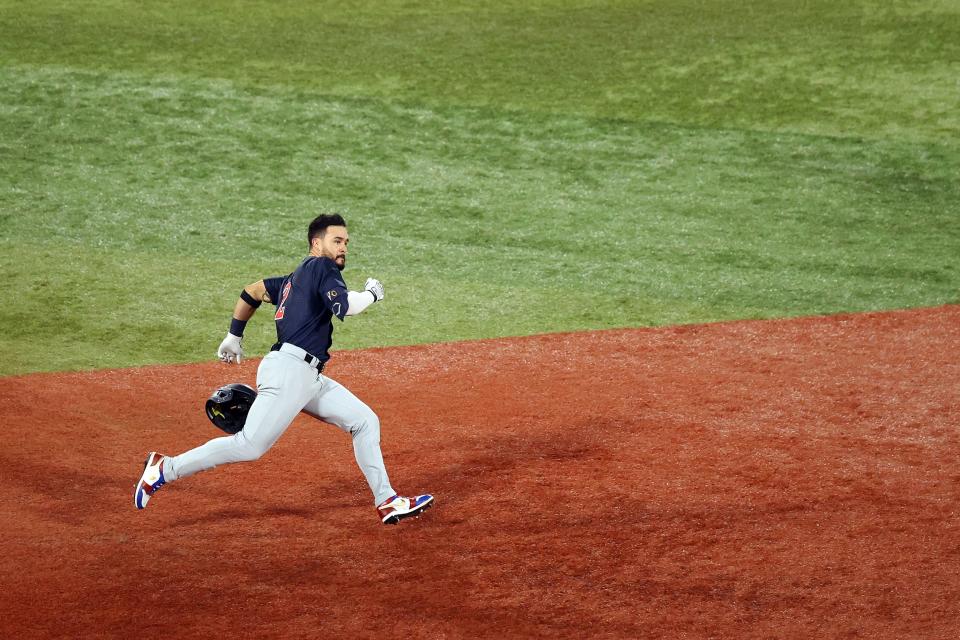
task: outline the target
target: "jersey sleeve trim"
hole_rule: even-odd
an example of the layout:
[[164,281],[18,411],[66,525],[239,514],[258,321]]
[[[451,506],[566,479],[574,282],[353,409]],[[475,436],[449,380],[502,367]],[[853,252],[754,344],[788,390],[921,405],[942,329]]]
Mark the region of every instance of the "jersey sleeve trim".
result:
[[267,294],[268,294],[273,305],[278,305],[280,300],[280,293],[285,276],[279,276],[277,277],[272,277],[264,279],[264,284]]

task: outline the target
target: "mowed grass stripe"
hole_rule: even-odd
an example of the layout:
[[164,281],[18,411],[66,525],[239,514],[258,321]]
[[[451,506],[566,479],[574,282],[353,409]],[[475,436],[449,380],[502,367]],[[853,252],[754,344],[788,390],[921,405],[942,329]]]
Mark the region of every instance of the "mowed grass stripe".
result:
[[523,0],[418,2],[395,0],[336,2],[177,0],[156,4],[118,0],[84,3],[0,1],[0,60],[19,63],[221,78],[252,85],[277,84],[343,97],[365,96],[442,106],[453,104],[716,127],[778,130],[822,134],[935,140],[960,133],[956,78],[960,73],[960,4],[944,0],[890,1],[692,0]]
[[[338,330],[337,346],[351,348],[607,327],[651,325],[932,305],[956,301],[960,226],[957,214],[959,150],[948,142],[913,142],[692,127],[495,109],[419,105],[366,98],[343,99],[291,87],[251,87],[220,80],[20,65],[0,68],[0,220],[4,276],[18,288],[17,304],[0,310],[2,373],[207,359],[221,336],[240,287],[252,279],[288,272],[305,252],[304,225],[319,210],[340,210],[349,217],[354,239],[347,281],[357,288],[367,275],[378,275],[387,285],[387,303]],[[269,344],[270,323],[262,318],[247,341],[255,353]],[[46,319],[29,331],[22,317]]]

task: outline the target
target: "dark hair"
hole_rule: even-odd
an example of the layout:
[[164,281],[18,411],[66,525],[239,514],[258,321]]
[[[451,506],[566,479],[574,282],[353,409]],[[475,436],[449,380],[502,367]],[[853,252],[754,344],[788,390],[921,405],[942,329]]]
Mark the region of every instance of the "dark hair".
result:
[[308,247],[312,246],[312,240],[318,236],[322,238],[326,234],[326,229],[330,226],[342,226],[346,227],[346,223],[343,217],[339,214],[323,214],[316,217],[310,224],[308,228]]

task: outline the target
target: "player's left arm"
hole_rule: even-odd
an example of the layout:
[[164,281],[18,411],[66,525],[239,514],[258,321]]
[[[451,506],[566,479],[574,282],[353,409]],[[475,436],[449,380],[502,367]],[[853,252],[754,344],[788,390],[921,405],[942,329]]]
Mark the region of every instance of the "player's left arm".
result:
[[348,291],[348,307],[345,315],[350,316],[357,315],[363,311],[373,303],[383,299],[384,295],[383,285],[380,281],[373,278],[368,278],[365,284],[364,292]]

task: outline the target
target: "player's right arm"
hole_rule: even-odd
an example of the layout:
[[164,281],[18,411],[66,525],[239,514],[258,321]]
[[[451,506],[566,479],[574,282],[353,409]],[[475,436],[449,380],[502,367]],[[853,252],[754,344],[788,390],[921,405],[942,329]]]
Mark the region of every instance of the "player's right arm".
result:
[[245,326],[262,302],[272,302],[265,281],[261,279],[244,287],[235,306],[230,328],[227,335],[218,348],[217,355],[220,360],[226,363],[236,361],[239,365],[244,355],[241,342]]
[[[255,301],[272,303],[265,281],[261,279],[244,287],[243,292],[245,292]],[[245,302],[244,297],[241,292],[241,297],[239,302]]]

